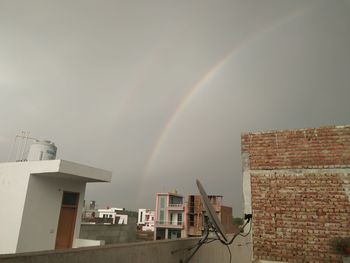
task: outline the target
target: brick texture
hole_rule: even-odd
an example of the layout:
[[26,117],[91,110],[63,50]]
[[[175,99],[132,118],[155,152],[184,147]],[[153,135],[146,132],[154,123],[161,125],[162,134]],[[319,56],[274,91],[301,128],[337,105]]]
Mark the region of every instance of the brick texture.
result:
[[248,158],[248,164],[244,169],[250,171],[251,179],[253,223],[253,250],[255,259],[291,262],[341,262],[341,257],[333,252],[329,245],[329,240],[334,237],[341,236],[350,236],[350,125],[341,127],[328,127],[300,130],[242,134],[242,153],[244,158]]
[[318,168],[341,167],[350,167],[350,126],[346,126],[336,127],[332,126],[312,129],[307,129],[280,131],[261,133],[247,133],[242,135],[241,140],[243,153],[249,153],[249,159],[250,169],[274,169],[297,168]]

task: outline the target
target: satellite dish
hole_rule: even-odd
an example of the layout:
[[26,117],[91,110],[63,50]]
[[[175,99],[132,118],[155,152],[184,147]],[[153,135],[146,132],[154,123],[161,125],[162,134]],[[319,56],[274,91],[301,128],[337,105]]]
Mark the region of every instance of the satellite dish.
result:
[[[206,211],[208,216],[204,218],[204,233],[202,237],[198,242],[196,246],[185,249],[188,250],[193,250],[188,257],[187,256],[184,260],[180,259],[180,263],[189,263],[191,259],[200,248],[203,245],[209,243],[213,241],[213,239],[208,242],[209,231],[214,231],[218,239],[214,239],[220,241],[222,244],[227,246],[231,244],[238,235],[240,235],[244,237],[249,235],[251,228],[251,223],[250,225],[250,229],[248,233],[244,234],[241,233],[245,227],[252,219],[252,214],[244,214],[244,218],[246,221],[241,227],[239,231],[234,234],[231,240],[228,240],[223,226],[218,218],[214,209],[202,185],[199,180],[195,180],[198,188]],[[171,253],[175,253],[178,251],[174,251]],[[230,260],[231,258],[231,251],[230,253]]]
[[216,213],[202,185],[199,180],[196,180],[196,183],[200,193],[204,206],[204,207],[211,222],[211,223],[220,236],[227,242],[228,241],[225,230]]

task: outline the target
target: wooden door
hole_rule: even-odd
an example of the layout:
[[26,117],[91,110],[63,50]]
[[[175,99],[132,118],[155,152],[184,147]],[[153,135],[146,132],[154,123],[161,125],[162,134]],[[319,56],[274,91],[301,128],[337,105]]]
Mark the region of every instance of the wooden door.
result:
[[56,238],[56,242],[55,249],[71,248],[72,246],[74,234],[77,212],[79,196],[79,193],[68,192],[64,192],[63,195],[61,208],[58,225]]

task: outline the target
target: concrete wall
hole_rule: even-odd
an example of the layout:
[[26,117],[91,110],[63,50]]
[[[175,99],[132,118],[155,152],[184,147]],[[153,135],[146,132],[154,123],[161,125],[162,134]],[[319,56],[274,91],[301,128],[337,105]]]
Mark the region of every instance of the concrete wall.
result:
[[74,236],[73,240],[78,237],[80,228],[81,214],[85,191],[85,182],[49,177],[42,174],[38,175],[31,175],[30,177],[23,216],[23,217],[16,253],[23,252],[43,250],[54,249],[55,245],[58,223],[60,212],[62,199],[64,191],[79,192],[79,202]]
[[329,245],[329,240],[334,237],[350,236],[350,126],[334,126],[311,129],[305,129],[242,134],[242,148],[245,206],[245,212],[253,211],[253,228],[254,258],[269,261],[298,262],[341,262],[341,258],[332,251]]
[[107,171],[59,160],[52,160],[48,161],[19,162],[7,163],[0,163],[0,197],[2,209],[0,211],[1,224],[0,225],[0,254],[51,249],[53,249],[55,245],[57,226],[61,205],[63,191],[72,191],[80,193],[80,197],[75,228],[75,238],[78,237],[80,226],[80,218],[84,196],[86,182],[89,181],[93,182],[110,180],[111,173]]
[[0,229],[0,254],[7,253],[16,253],[17,243],[21,225],[21,220],[23,212],[29,177],[28,171],[24,168],[20,167],[14,163],[0,164],[0,197],[1,203],[0,216],[1,220]]
[[86,224],[82,224],[80,230],[80,238],[84,239],[99,240],[104,240],[106,244],[112,244],[128,242],[133,242],[137,240],[137,235],[136,218],[132,217],[129,217],[129,222],[125,225],[120,225],[116,224],[112,225],[106,225]]
[[96,240],[80,239],[75,239],[73,243],[73,248],[86,247],[98,246],[105,245],[105,242],[100,240]]
[[[132,243],[89,248],[82,248],[59,251],[54,251],[18,254],[19,255],[0,255],[0,262],[5,263],[59,263],[63,262],[68,263],[90,263],[94,262],[115,263],[127,263],[131,262],[136,263],[178,263],[189,254],[188,249],[197,243],[198,239],[192,238],[190,239],[184,239],[144,242]],[[229,262],[229,253],[226,247],[217,241],[204,245],[190,262],[195,263]],[[249,238],[238,237],[230,247],[232,255],[232,263],[251,263],[250,242]]]

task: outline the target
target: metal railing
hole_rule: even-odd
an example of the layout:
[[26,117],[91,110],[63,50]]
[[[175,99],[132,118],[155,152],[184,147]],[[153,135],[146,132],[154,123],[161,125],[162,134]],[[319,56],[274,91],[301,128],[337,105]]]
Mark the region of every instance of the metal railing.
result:
[[168,207],[170,208],[183,209],[184,208],[184,204],[169,204]]
[[156,223],[154,224],[163,226],[168,227],[172,227],[170,226],[178,227],[182,227],[184,224],[185,223],[181,221],[175,222],[168,221],[162,220],[158,220],[154,222]]

